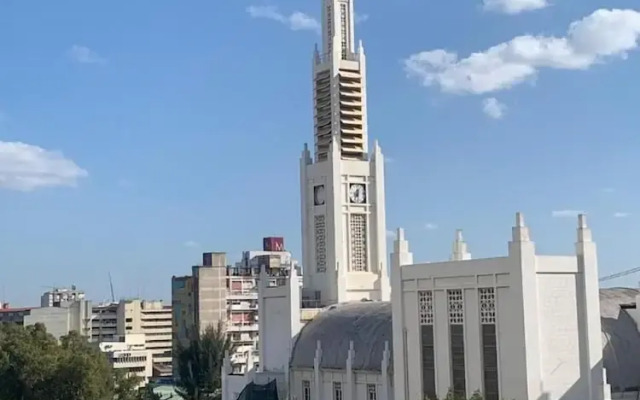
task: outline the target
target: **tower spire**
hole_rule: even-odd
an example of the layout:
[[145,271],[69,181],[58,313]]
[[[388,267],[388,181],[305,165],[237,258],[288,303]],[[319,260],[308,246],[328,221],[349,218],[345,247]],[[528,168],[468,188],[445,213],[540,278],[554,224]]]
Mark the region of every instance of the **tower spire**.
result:
[[456,261],[467,260],[471,259],[471,255],[468,251],[467,244],[464,240],[462,230],[458,229],[456,233],[451,256],[451,261]]
[[[322,24],[323,52],[330,57],[353,53],[355,49],[355,40],[354,27],[355,23],[354,13],[353,0],[323,0]],[[338,54],[333,53],[336,49]]]
[[322,0],[322,49],[314,51],[315,158],[317,162],[327,160],[332,137],[338,137],[340,146],[341,159],[352,160],[365,160],[368,152],[366,101],[366,65],[363,43],[356,44],[355,37],[354,0]]

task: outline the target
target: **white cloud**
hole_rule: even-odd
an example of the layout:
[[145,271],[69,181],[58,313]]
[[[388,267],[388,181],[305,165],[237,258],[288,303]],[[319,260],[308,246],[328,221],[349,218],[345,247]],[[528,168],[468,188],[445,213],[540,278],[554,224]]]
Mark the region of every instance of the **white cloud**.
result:
[[68,52],[69,57],[74,61],[79,63],[88,64],[101,64],[106,62],[106,60],[95,52],[87,47],[78,45],[73,45]]
[[483,107],[483,112],[491,118],[496,119],[501,119],[506,111],[506,105],[500,102],[496,98],[492,97],[484,99],[482,103]]
[[190,248],[194,248],[199,247],[199,243],[195,242],[196,241],[189,240],[184,243],[184,246]]
[[386,233],[387,238],[396,240],[397,235],[396,237],[396,232],[392,230],[387,230]]
[[503,13],[512,15],[544,8],[550,5],[546,0],[483,0],[483,5],[485,10]]
[[356,12],[354,19],[356,23],[361,23],[365,22],[369,19],[369,15],[367,14],[357,14]]
[[607,61],[615,57],[625,59],[628,52],[637,48],[640,35],[640,12],[629,9],[599,9],[582,19],[570,24],[566,36],[560,37],[523,35],[460,59],[456,53],[441,49],[417,53],[404,60],[405,69],[409,77],[416,78],[425,86],[437,86],[444,92],[463,94],[480,94],[504,90],[533,79],[543,68],[567,70],[586,70],[595,64]]
[[433,223],[426,223],[424,227],[427,230],[436,230],[438,227],[439,226]]
[[314,18],[304,13],[297,11],[289,15],[282,14],[275,6],[249,6],[247,9],[248,14],[254,18],[261,18],[270,19],[281,23],[287,26],[293,31],[308,30],[319,33],[321,29],[320,23]]
[[40,147],[19,142],[0,142],[0,189],[24,191],[31,191],[39,188],[65,186],[76,186],[79,179],[88,176],[88,173],[77,165],[72,160],[65,158],[61,152],[46,150]]
[[626,218],[630,216],[630,213],[624,212],[615,212],[613,215],[614,218]]
[[584,212],[579,210],[566,209],[564,210],[558,210],[552,211],[552,217],[557,218],[577,217],[578,215],[583,214],[584,214]]

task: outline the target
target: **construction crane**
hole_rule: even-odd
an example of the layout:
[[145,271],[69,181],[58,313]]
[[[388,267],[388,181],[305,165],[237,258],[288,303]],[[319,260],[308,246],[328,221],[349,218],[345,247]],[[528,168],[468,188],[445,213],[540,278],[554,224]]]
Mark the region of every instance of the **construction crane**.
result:
[[609,275],[608,276],[600,277],[599,280],[601,282],[610,280],[629,275],[638,272],[640,272],[640,267],[636,267],[628,270]]
[[112,303],[113,301],[115,304],[115,298],[113,286],[112,279],[110,272],[109,273],[109,280]]

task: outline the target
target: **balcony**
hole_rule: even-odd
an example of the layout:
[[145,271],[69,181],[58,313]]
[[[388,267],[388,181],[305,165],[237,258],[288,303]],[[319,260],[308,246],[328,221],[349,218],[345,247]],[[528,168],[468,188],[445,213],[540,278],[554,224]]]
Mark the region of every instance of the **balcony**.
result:
[[257,323],[231,323],[231,322],[227,324],[227,332],[245,332],[258,331],[259,327]]
[[258,309],[258,308],[257,304],[243,303],[239,304],[231,304],[229,307],[230,310],[235,311],[254,311]]
[[258,297],[258,291],[257,289],[254,289],[250,290],[230,290],[227,296],[227,298],[231,300],[238,299],[242,300],[243,299],[257,299]]

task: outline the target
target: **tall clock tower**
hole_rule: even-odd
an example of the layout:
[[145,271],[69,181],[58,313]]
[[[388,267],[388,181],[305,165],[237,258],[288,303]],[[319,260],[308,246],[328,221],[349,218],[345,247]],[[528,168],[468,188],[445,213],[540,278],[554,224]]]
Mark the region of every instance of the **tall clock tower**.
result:
[[323,0],[322,24],[323,48],[316,47],[313,57],[314,147],[311,151],[306,144],[301,159],[301,196],[304,297],[325,306],[338,302],[367,300],[389,300],[390,290],[387,268],[384,179],[384,157],[376,141],[371,153],[368,148],[366,93],[366,61],[362,42],[355,46],[353,0]]

